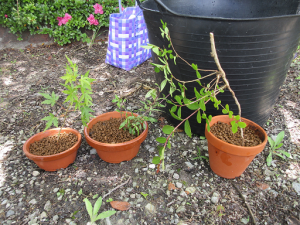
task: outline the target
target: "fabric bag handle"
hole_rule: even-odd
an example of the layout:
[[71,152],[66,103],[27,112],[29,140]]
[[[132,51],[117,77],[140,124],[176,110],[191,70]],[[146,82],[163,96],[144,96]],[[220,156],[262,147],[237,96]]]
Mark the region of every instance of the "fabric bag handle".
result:
[[[119,12],[122,13],[122,7],[121,0],[119,0]],[[135,1],[135,6],[137,6],[137,1]]]

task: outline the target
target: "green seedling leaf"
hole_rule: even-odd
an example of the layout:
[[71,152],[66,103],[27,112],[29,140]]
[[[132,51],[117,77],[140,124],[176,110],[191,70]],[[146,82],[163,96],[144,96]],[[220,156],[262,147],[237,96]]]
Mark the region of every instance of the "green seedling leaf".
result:
[[270,152],[266,160],[267,164],[267,166],[271,166],[272,160],[272,152]]
[[47,99],[41,103],[44,104],[51,104],[49,105],[54,106],[56,102],[59,98],[59,95],[56,95],[52,90],[52,95],[50,96],[49,94],[45,93],[38,93],[40,94],[45,98]]
[[43,120],[47,121],[46,126],[44,130],[45,131],[51,127],[52,125],[52,124],[56,127],[58,127],[58,118],[56,117],[51,113],[49,113],[49,116],[43,118],[42,120]]
[[98,219],[103,219],[111,216],[115,214],[117,212],[114,210],[109,210],[104,212],[103,212],[96,217],[95,221],[100,220]]
[[94,206],[93,213],[93,215],[97,215],[98,212],[102,204],[102,197],[100,196],[97,200]]
[[83,201],[85,202],[86,208],[91,219],[92,217],[93,219],[93,209],[92,205],[88,199],[86,197]]
[[200,124],[202,121],[202,117],[201,116],[200,109],[197,113],[197,122]]
[[172,112],[170,110],[170,115],[171,113],[172,117],[178,120],[182,121],[183,119],[180,118]]
[[154,68],[156,69],[154,69],[156,73],[159,73],[160,71],[161,70],[157,67]]
[[276,150],[279,152],[283,154],[287,157],[290,158],[291,156],[291,154],[285,151],[281,150]]
[[160,91],[164,91],[163,90],[167,83],[167,82],[166,78],[165,80],[163,80],[161,84]]
[[247,126],[246,123],[242,122],[238,122],[238,126],[241,128],[245,128]]
[[[176,100],[179,105],[182,105],[181,99],[183,98],[179,95],[175,95],[177,96],[174,96],[175,101]],[[175,112],[175,111],[174,110],[174,112]]]
[[142,192],[141,191],[141,195],[146,199],[149,194]]
[[112,200],[114,199],[110,198],[105,201],[108,203],[114,201]]
[[167,139],[164,137],[159,137],[155,139],[157,140],[156,141],[163,144],[165,143]]
[[275,142],[275,148],[283,139],[285,134],[284,131],[281,131],[277,136]]
[[91,198],[96,199],[98,196],[98,194],[96,194]]
[[160,163],[160,156],[154,156],[152,162],[152,163],[157,165],[158,164]]
[[204,136],[200,136],[201,141],[202,140],[205,140],[207,138]]
[[174,129],[174,127],[169,125],[165,125],[162,130],[164,133],[168,135],[172,133]]
[[78,192],[79,195],[83,194],[82,193],[82,187]]
[[184,129],[186,134],[191,138],[192,137],[190,125],[188,120],[186,120],[184,124]]

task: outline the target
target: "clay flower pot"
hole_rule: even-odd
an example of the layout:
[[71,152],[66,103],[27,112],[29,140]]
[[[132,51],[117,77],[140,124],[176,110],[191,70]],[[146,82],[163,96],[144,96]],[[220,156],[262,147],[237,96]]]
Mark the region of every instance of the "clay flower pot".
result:
[[60,128],[56,128],[54,129],[50,129],[40,133],[36,134],[27,140],[23,146],[23,151],[28,158],[34,161],[37,165],[37,166],[46,171],[55,171],[59,169],[68,167],[70,164],[74,162],[77,154],[77,151],[81,143],[82,137],[80,133],[76,130],[69,128],[63,128],[61,132],[62,133],[68,133],[72,132],[74,134],[78,137],[78,140],[74,146],[60,153],[52,155],[42,156],[34,155],[30,153],[29,148],[30,144],[31,144],[44,138],[48,136],[50,136],[54,135],[58,133]]
[[[95,148],[100,158],[105,161],[111,163],[119,163],[123,161],[128,161],[135,157],[139,150],[141,143],[146,139],[148,131],[148,125],[146,121],[146,128],[139,136],[132,140],[123,143],[113,144],[103,143],[96,141],[89,136],[90,129],[99,121],[105,121],[111,118],[121,118],[121,114],[115,111],[114,112],[110,112],[102,114],[92,119],[84,129],[84,134],[87,142],[91,147]],[[130,115],[132,113],[126,112]],[[135,117],[138,115],[134,113]],[[124,112],[123,116],[126,113]]]
[[[262,141],[262,144],[252,147],[244,147],[230,144],[221,140],[216,137],[210,132],[207,131],[207,124],[206,126],[205,133],[208,143],[209,160],[212,171],[219,176],[230,179],[234,179],[235,177],[239,177],[245,170],[252,161],[256,155],[263,151],[267,142],[267,135],[263,128],[262,128],[257,124],[242,117],[242,121],[246,123],[249,127],[255,131]],[[231,120],[228,115],[220,115],[212,118],[210,125],[211,126],[219,121],[230,124]]]

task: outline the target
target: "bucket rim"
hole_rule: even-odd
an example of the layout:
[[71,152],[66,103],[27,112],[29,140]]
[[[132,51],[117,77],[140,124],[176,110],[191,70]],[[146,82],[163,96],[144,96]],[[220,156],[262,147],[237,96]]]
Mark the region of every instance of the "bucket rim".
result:
[[[291,18],[296,17],[294,18],[300,17],[300,14],[295,14],[276,16],[270,17],[266,17],[246,18],[231,18],[219,17],[215,17],[199,16],[195,15],[181,14],[174,11],[167,6],[160,0],[154,0],[154,1],[166,10],[169,14],[173,15],[180,17],[184,17],[200,19],[213,20],[232,21],[255,21],[259,20],[259,21],[263,20],[267,20],[283,18]],[[148,9],[150,8],[145,8],[139,0],[136,0],[136,1],[141,9],[144,11],[148,11],[155,12],[167,15],[169,15],[167,14],[158,10]]]

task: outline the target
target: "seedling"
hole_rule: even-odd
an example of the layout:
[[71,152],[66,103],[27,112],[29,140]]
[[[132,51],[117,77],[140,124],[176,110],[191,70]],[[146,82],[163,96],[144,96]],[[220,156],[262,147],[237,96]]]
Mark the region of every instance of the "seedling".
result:
[[193,160],[202,159],[209,160],[208,157],[204,156],[201,155],[201,151],[199,147],[197,146],[198,151],[197,154],[198,156],[194,158],[193,159]]
[[224,212],[224,207],[222,205],[218,205],[216,210],[218,214],[219,217],[221,217],[226,214],[222,213]]
[[147,197],[149,194],[142,192],[141,191],[141,195],[146,199],[147,199]]
[[102,204],[102,197],[100,196],[97,200],[94,206],[94,209],[90,201],[86,198],[83,200],[85,203],[87,211],[90,217],[90,220],[91,224],[94,224],[94,222],[100,219],[103,219],[109,217],[117,212],[114,210],[110,210],[103,212],[98,215],[98,212]]
[[112,200],[114,199],[110,198],[105,201],[108,203],[114,201]]
[[[84,126],[86,126],[92,116],[90,113],[94,111],[90,107],[92,103],[91,93],[92,95],[91,83],[96,79],[89,78],[89,71],[84,75],[80,75],[77,73],[78,69],[77,65],[74,63],[66,56],[69,63],[70,64],[66,64],[66,74],[60,78],[66,81],[62,86],[65,87],[64,94],[68,94],[64,102],[68,102],[67,110],[63,107],[62,107],[66,112],[61,116],[65,118],[58,134],[58,138],[59,140],[60,133],[63,126],[65,125],[67,116],[70,111],[81,111],[81,120]],[[38,93],[47,99],[41,103],[43,104],[49,104],[53,107],[55,105],[60,96],[56,94],[52,91],[51,95],[47,93]],[[59,116],[56,116],[50,112],[48,116],[41,119],[47,121],[44,131],[51,127],[53,125],[58,128],[58,120]],[[70,110],[73,108],[74,106],[74,110]]]
[[272,158],[273,154],[274,154],[284,159],[286,158],[282,155],[284,155],[289,158],[290,156],[291,158],[291,154],[283,150],[278,149],[283,145],[282,141],[283,139],[285,134],[284,131],[282,131],[276,136],[277,137],[273,139],[270,137],[268,137],[268,141],[270,145],[270,151],[268,156],[266,160],[267,164],[267,166],[271,166],[272,162]]
[[60,189],[58,193],[57,191],[57,197],[63,196],[65,192],[65,190],[64,189]]
[[81,188],[78,192],[78,195],[82,195],[82,189]]
[[75,215],[80,211],[74,211],[71,217],[73,219],[75,219]]
[[96,194],[91,198],[96,199],[98,196],[98,194]]

